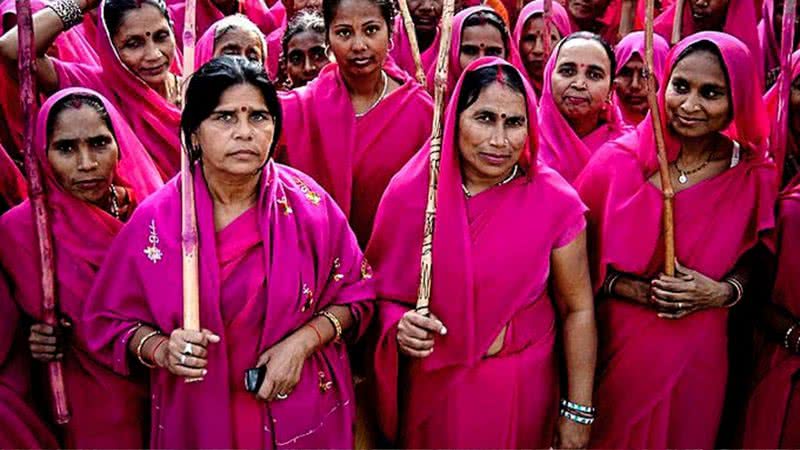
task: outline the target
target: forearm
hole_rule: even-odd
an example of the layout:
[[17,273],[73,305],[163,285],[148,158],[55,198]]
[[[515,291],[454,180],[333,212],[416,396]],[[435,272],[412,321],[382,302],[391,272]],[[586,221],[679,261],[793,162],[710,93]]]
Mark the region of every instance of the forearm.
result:
[[596,362],[597,335],[595,325],[593,309],[569,312],[563,321],[563,337],[565,360],[567,375],[566,398],[570,401],[583,405],[591,405]]
[[165,343],[161,341],[168,341],[169,337],[164,335],[158,330],[148,325],[142,325],[136,331],[128,342],[128,350],[131,357],[139,363],[141,363],[140,358],[150,364],[155,364],[155,352],[158,346]]
[[619,298],[635,303],[645,305],[649,304],[650,288],[649,282],[629,274],[621,272],[613,272],[609,271],[606,281],[603,285],[605,296]]
[[[355,321],[353,316],[348,306],[333,305],[323,309],[333,316],[335,320],[330,319],[324,315],[320,314],[316,315],[302,327],[296,331],[293,335],[308,355],[312,354],[329,343],[335,340],[339,334],[344,335],[345,332],[354,325]],[[336,320],[342,329],[337,331],[336,322]]]
[[[44,57],[46,52],[57,38],[64,30],[64,24],[56,13],[50,7],[46,7],[33,15],[34,39],[35,39],[34,46],[36,57]],[[0,38],[0,57],[6,62],[16,62],[18,58],[19,37],[18,32],[19,28],[16,26]]]

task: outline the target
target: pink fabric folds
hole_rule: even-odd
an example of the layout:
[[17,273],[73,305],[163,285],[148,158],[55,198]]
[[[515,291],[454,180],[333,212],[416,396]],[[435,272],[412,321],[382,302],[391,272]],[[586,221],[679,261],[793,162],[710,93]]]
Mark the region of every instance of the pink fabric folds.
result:
[[763,0],[762,7],[762,15],[761,20],[758,24],[758,33],[760,46],[763,53],[763,72],[765,76],[780,66],[780,45],[774,31],[774,0]]
[[[338,448],[351,447],[354,416],[354,402],[349,365],[344,344],[330,344],[305,361],[300,382],[286,400],[260,404],[256,416],[244,419],[258,426],[243,436],[235,420],[236,397],[244,395],[242,367],[254,367],[259,355],[310,320],[315,313],[332,304],[350,305],[360,325],[366,325],[366,318],[356,313],[374,294],[369,280],[372,274],[340,209],[314,181],[296,170],[269,161],[264,168],[255,207],[258,231],[232,234],[226,229],[215,232],[212,201],[199,165],[194,168],[199,241],[200,287],[200,324],[221,336],[221,342],[208,348],[208,374],[202,383],[188,383],[164,370],[151,370],[151,448],[232,448],[237,443],[261,442],[264,447]],[[87,305],[91,349],[122,375],[131,371],[128,341],[132,329],[140,322],[149,324],[168,334],[182,324],[181,216],[179,184],[177,178],[141,205],[111,248],[116,257],[102,268]],[[261,245],[260,264],[230,267],[230,259],[253,245]],[[258,303],[231,296],[237,279],[264,291]],[[228,330],[236,327],[237,314],[258,330],[244,342],[234,341]],[[262,313],[247,314],[227,299],[261,309]],[[331,389],[320,390],[320,372],[333,383]],[[229,237],[233,242],[214,242]],[[232,245],[240,250],[224,250]],[[253,348],[252,352],[235,350]]]
[[[97,207],[77,199],[61,187],[47,159],[46,125],[52,106],[63,97],[75,93],[93,95],[102,101],[109,113],[120,153],[120,160],[114,177],[116,185],[128,188],[134,205],[162,185],[155,167],[118,112],[108,100],[87,89],[69,89],[52,96],[43,106],[38,116],[34,146],[38,162],[42,168],[46,200],[54,246],[56,289],[61,314],[74,324],[64,359],[65,384],[72,419],[65,429],[65,446],[88,448],[139,448],[145,444],[144,405],[147,398],[143,384],[116,375],[96,362],[87,346],[82,310],[96,273],[105,257],[113,239],[122,226],[120,221]],[[9,276],[11,293],[20,310],[35,321],[42,321],[41,273],[38,245],[31,202],[27,201],[0,217],[0,234],[15,244],[0,251],[0,265]],[[103,398],[102,409],[97,406],[97,398]]]
[[[654,310],[612,297],[598,302],[597,312],[600,343],[595,400],[598,410],[607,411],[598,418],[592,430],[592,447],[610,448],[713,448],[722,410],[727,374],[727,309],[702,310],[679,320],[659,319]],[[735,167],[677,193],[673,202],[677,258],[683,265],[719,281],[733,268],[740,257],[758,243],[761,234],[774,226],[773,208],[775,197],[774,165],[765,158],[764,148],[768,126],[756,79],[749,72],[755,63],[745,45],[725,33],[702,32],[683,40],[668,54],[667,67],[674,67],[677,56],[692,43],[707,40],[719,48],[729,75],[734,118],[726,133],[742,145],[742,160]],[[651,119],[646,118],[635,131],[599,150],[576,182],[576,187],[589,208],[590,250],[595,288],[599,290],[609,268],[650,279],[663,269],[662,219],[663,195],[648,179],[657,172],[657,158]],[[664,128],[668,160],[675,161],[681,148],[678,138]],[[665,118],[664,91],[659,93],[659,106]]]
[[19,169],[4,149],[0,144],[0,214],[23,201],[27,196],[27,188],[25,180]]
[[553,49],[544,71],[544,81],[539,112],[539,124],[541,136],[539,157],[546,164],[564,177],[568,182],[572,183],[598,148],[607,142],[617,138],[627,130],[621,118],[621,114],[613,103],[608,108],[604,113],[604,122],[591,133],[582,138],[577,135],[559,110],[552,93],[552,75],[556,68],[556,64],[563,41]]
[[[53,61],[58,76],[60,88],[73,87],[84,87],[97,91],[113,102],[123,115],[155,162],[163,179],[171,178],[179,171],[181,146],[179,133],[180,109],[151,88],[126,67],[120,59],[111,41],[111,37],[105,23],[104,14],[105,0],[98,7],[97,34],[95,44],[101,63],[100,67],[54,60]],[[171,71],[178,74],[180,65],[177,50]]]
[[[528,80],[534,87],[537,92],[541,92],[542,80],[532,80],[528,75],[520,51],[522,35],[525,29],[527,21],[537,15],[543,16],[544,8],[544,0],[536,0],[527,4],[520,13],[513,32],[513,44],[517,49],[512,62],[522,74],[524,74]],[[552,24],[558,31],[562,38],[567,36],[573,32],[568,13],[564,7],[557,2],[553,2],[552,7]]]
[[[402,16],[398,15],[393,26],[393,33],[392,38],[395,45],[390,52],[390,56],[399,67],[404,70],[413,78],[416,76],[416,67],[413,59],[410,40],[404,25]],[[431,45],[425,50],[420,52],[421,61],[423,70],[426,74],[432,71],[431,67],[435,66],[439,48],[440,31],[437,31],[437,35]]]
[[267,56],[267,68],[271,79],[277,79],[280,68],[280,59],[282,51],[282,41],[288,24],[285,22],[278,28],[268,35],[266,40],[268,49]]
[[[536,106],[531,87],[527,84],[529,140],[519,162],[526,175],[467,200],[463,194],[459,157],[456,141],[456,109],[462,80],[457,83],[445,114],[433,254],[431,310],[448,328],[447,336],[437,337],[436,350],[430,357],[401,364],[396,343],[397,324],[402,314],[414,306],[420,273],[420,254],[428,180],[429,146],[425,147],[396,175],[382,199],[367,256],[374,265],[379,302],[378,340],[373,362],[381,431],[394,443],[408,448],[509,447],[549,447],[558,393],[558,378],[555,368],[555,313],[546,292],[551,249],[567,244],[584,228],[583,206],[572,188],[552,170],[537,162]],[[502,351],[495,357],[483,358],[488,348],[504,326],[509,326]],[[497,58],[484,58],[470,64],[465,73],[487,66],[510,64]],[[522,229],[525,239],[508,239],[519,234]]]
[[216,42],[216,35],[219,27],[233,27],[238,28],[247,27],[246,31],[252,31],[258,34],[261,44],[265,67],[268,54],[267,44],[263,33],[246,16],[238,15],[224,17],[210,26],[203,34],[197,42],[195,49],[195,69],[197,69],[206,63],[213,59]]
[[[798,149],[797,143],[791,130],[787,126],[787,129],[772,129],[772,139],[780,140],[780,134],[785,134],[786,140],[786,147],[782,148],[771,149],[772,154],[770,155],[775,162],[777,170],[777,177],[782,187],[790,188],[800,183],[800,174],[796,174],[792,179],[784,180],[789,177],[784,175],[786,157],[788,153],[793,153],[796,157],[800,157],[800,149]],[[764,100],[768,112],[766,116],[777,119],[779,95],[779,86],[782,78],[779,76],[775,84],[764,96]],[[800,50],[793,52],[791,59],[791,76],[792,80],[796,79],[800,74]]]
[[430,136],[432,121],[432,102],[425,90],[404,71],[387,61],[383,70],[402,85],[389,94],[364,116],[356,118],[350,98],[337,64],[331,63],[323,69],[318,77],[306,87],[285,93],[281,99],[284,115],[285,149],[280,156],[281,160],[314,178],[335,200],[349,219],[361,245],[365,246],[369,238],[379,201],[392,176],[413,156]]
[[[268,35],[284,22],[286,13],[282,3],[278,2],[272,9],[262,0],[243,0],[238,2],[238,13],[246,16],[261,30],[264,35]],[[199,0],[197,3],[195,36],[199,38],[216,22],[226,17],[214,4],[213,0]],[[184,31],[185,2],[181,0],[169,5],[169,11],[174,23],[174,29],[177,43],[182,49],[185,30]]]
[[[645,34],[641,30],[627,34],[615,47],[615,54],[617,62],[617,75],[619,75],[620,70],[629,62],[632,56],[636,54],[644,61],[645,59]],[[654,61],[654,75],[658,84],[658,90],[664,86],[666,79],[664,72],[664,66],[667,54],[669,51],[669,45],[665,39],[659,35],[654,34],[654,43],[653,47]],[[627,109],[618,96],[615,96],[614,101],[622,115],[622,118],[627,125],[635,126],[639,124],[643,118],[634,112]]]

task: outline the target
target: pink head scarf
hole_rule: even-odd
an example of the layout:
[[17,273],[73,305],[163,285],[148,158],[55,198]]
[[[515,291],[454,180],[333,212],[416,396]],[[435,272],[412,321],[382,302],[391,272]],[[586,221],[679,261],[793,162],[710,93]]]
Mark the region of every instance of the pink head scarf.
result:
[[556,68],[557,59],[564,42],[563,39],[551,54],[544,71],[544,83],[540,101],[539,120],[541,139],[540,158],[549,166],[558,172],[569,182],[574,181],[596,149],[609,140],[619,136],[623,132],[625,127],[622,121],[620,112],[612,103],[604,114],[606,123],[602,124],[593,132],[582,138],[577,135],[562,114],[555,102],[552,91],[552,75]]
[[[392,38],[395,45],[390,52],[390,56],[398,66],[414,77],[416,72],[416,67],[413,59],[410,40],[403,24],[403,17],[399,15],[395,19]],[[420,53],[423,71],[427,73],[431,71],[431,67],[435,65],[437,58],[441,33],[437,30],[436,37],[429,47]]]
[[[244,15],[258,27],[266,37],[286,21],[286,10],[279,1],[272,9],[262,0],[243,0],[238,2],[238,14]],[[226,16],[213,4],[212,0],[198,0],[196,12],[196,36],[202,36],[212,25]],[[181,1],[173,4],[168,2],[170,14],[173,18],[176,40],[179,45],[183,45],[185,6],[185,2]]]
[[[639,55],[643,62],[645,59],[645,36],[643,31],[637,31],[626,35],[615,47],[615,53],[617,61],[617,76],[633,55]],[[653,57],[654,55],[654,73],[660,90],[663,85],[664,81],[664,66],[667,54],[669,51],[669,45],[665,39],[658,34],[654,34]],[[615,95],[615,103],[623,115],[624,119],[631,125],[637,125],[639,120],[626,114],[626,110],[622,104],[619,97]]]
[[7,210],[23,201],[27,196],[27,188],[25,180],[19,169],[2,146],[0,144],[0,215]]
[[213,59],[217,36],[217,30],[221,28],[238,28],[256,33],[260,39],[262,51],[263,62],[265,66],[268,58],[268,49],[264,35],[253,22],[252,22],[245,16],[237,14],[237,15],[224,17],[213,24],[206,30],[198,41],[195,50],[195,70]]
[[[528,79],[540,93],[542,80],[531,80],[529,77],[520,53],[522,34],[528,21],[536,15],[542,16],[544,11],[544,0],[535,0],[524,7],[521,12],[515,26],[513,34],[513,45],[517,46],[517,51],[514,55],[512,62]],[[567,36],[572,33],[572,28],[568,14],[565,8],[556,1],[552,5],[552,24],[558,31],[562,38]]]
[[[785,167],[785,163],[787,152],[798,156],[798,144],[795,140],[793,133],[788,129],[780,129],[774,127],[771,138],[777,141],[781,140],[779,135],[786,134],[786,148],[771,148],[771,156],[777,166],[778,174],[778,180],[782,182],[784,177],[783,172]],[[767,117],[777,118],[779,97],[779,86],[781,82],[781,77],[779,76],[774,86],[765,94],[764,99],[768,113]],[[795,80],[800,74],[800,50],[796,50],[792,55],[791,62],[791,81]],[[800,183],[800,175],[796,175],[792,180],[787,180],[786,189],[791,188],[792,186]]]

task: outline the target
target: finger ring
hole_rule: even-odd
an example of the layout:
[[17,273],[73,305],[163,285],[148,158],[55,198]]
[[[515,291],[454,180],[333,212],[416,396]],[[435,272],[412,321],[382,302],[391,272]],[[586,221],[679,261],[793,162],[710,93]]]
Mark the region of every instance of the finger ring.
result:
[[185,365],[187,357],[187,355],[185,354],[181,354],[180,357],[179,361],[181,365]]
[[184,354],[188,355],[192,355],[192,344],[187,342],[182,352]]
[[288,394],[279,393],[275,396],[280,400],[284,400],[288,398]]
[[684,307],[683,303],[679,303],[681,302],[677,303],[677,308],[680,309],[684,309]]

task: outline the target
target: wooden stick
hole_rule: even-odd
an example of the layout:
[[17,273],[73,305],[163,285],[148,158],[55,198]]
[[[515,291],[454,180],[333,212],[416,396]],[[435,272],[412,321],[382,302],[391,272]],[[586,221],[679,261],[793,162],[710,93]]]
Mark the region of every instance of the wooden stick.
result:
[[[31,203],[39,246],[40,262],[42,272],[43,310],[43,322],[53,327],[57,327],[57,301],[55,296],[54,263],[51,234],[45,202],[45,197],[40,168],[34,155],[33,140],[35,129],[37,99],[34,75],[35,71],[34,36],[31,5],[29,0],[16,0],[18,32],[18,64],[22,106],[22,114],[25,119],[23,144],[24,166],[28,183],[28,192]],[[53,408],[56,422],[62,425],[68,423],[70,419],[63,376],[63,368],[61,360],[47,363],[50,388],[52,392]]]
[[414,24],[408,6],[407,0],[398,0],[404,27],[409,39],[416,72],[416,79],[421,85],[426,86],[426,77],[422,62]]
[[663,223],[663,235],[665,246],[665,264],[664,273],[672,277],[675,272],[675,244],[673,210],[674,191],[671,182],[660,113],[657,98],[657,91],[654,70],[654,11],[655,7],[654,0],[647,0],[646,7],[645,56],[648,78],[648,100],[657,149],[661,184],[664,200]]
[[675,0],[675,12],[671,40],[671,45],[677,44],[682,38],[682,24],[684,12],[685,4],[685,0]]
[[637,0],[622,0],[620,13],[619,38],[622,39],[633,30],[634,14],[635,13]]
[[441,30],[441,36],[435,72],[434,113],[430,147],[430,163],[429,167],[430,175],[427,198],[421,260],[421,270],[417,301],[417,310],[427,313],[431,296],[432,251],[433,235],[435,223],[439,170],[440,164],[444,113],[446,104],[446,94],[448,75],[448,57],[452,35],[452,24],[454,12],[454,0],[444,0]]
[[544,0],[543,5],[543,23],[544,27],[543,32],[543,39],[544,61],[546,62],[550,56],[551,50],[551,42],[550,35],[551,37],[552,15],[552,0]]
[[778,89],[778,99],[777,126],[773,127],[771,140],[771,153],[774,157],[778,156],[776,163],[780,173],[782,173],[785,161],[788,129],[790,91],[792,82],[791,75],[792,71],[791,64],[795,29],[794,25],[796,14],[796,0],[785,0],[784,5],[781,40],[780,57],[780,73]]

